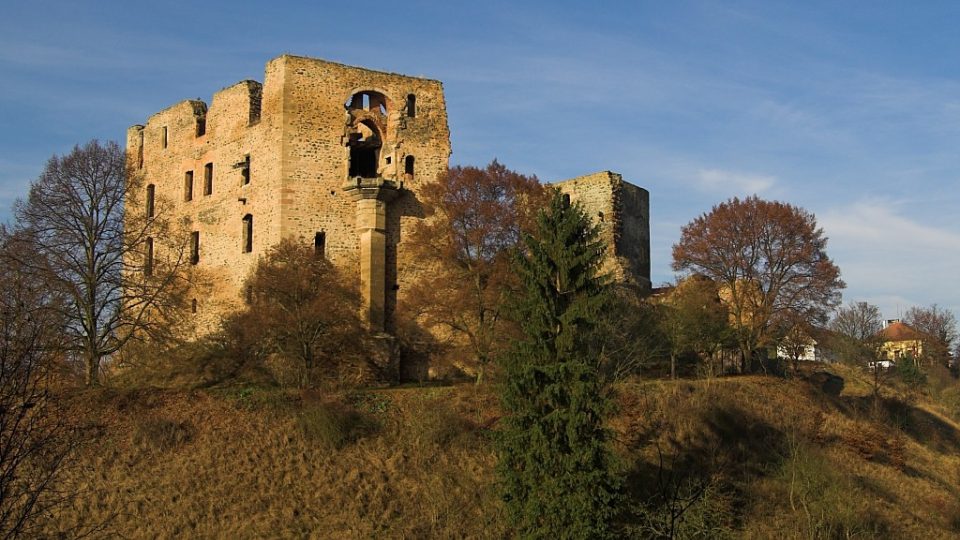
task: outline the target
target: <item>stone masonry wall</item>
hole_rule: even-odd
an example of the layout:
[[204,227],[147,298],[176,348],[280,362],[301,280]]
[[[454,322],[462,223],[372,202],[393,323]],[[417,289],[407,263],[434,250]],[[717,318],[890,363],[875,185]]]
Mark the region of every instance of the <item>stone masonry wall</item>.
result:
[[572,203],[579,202],[587,214],[601,229],[601,238],[609,247],[602,271],[612,276],[616,282],[629,284],[648,291],[650,287],[649,206],[649,193],[644,189],[624,181],[621,175],[606,170],[552,184],[562,192],[569,195]]
[[[349,134],[356,131],[357,116],[379,120],[365,110],[349,112],[345,105],[357,93],[370,92],[385,96],[384,130],[377,172],[382,177],[403,182],[402,196],[389,204],[387,232],[387,309],[391,312],[404,279],[403,264],[402,231],[424,214],[417,198],[417,187],[445,170],[451,147],[441,82],[346,66],[321,60],[285,55],[267,62],[263,84],[246,80],[215,93],[209,107],[199,100],[183,101],[151,116],[144,125],[135,125],[127,131],[127,149],[146,178],[146,183],[155,185],[157,199],[168,202],[168,217],[199,233],[198,276],[211,286],[196,291],[196,321],[200,334],[214,329],[223,315],[243,304],[243,283],[266,250],[286,236],[313,243],[316,233],[324,234],[326,256],[350,275],[359,274],[356,205],[344,193],[350,163]],[[244,217],[253,219],[253,250],[244,251]],[[212,190],[205,194],[205,169],[212,164]],[[193,179],[192,197],[186,195],[185,178],[191,172]],[[406,156],[414,156],[413,175],[405,173]],[[415,96],[415,111],[408,111],[409,95]]]

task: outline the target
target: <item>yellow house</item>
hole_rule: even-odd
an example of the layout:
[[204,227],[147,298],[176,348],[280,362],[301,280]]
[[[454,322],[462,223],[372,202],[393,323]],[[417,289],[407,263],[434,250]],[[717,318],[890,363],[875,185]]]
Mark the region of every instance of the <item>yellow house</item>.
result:
[[895,361],[908,355],[916,359],[920,357],[923,353],[923,335],[916,330],[897,319],[887,320],[885,328],[879,333],[883,341],[881,348],[881,353],[885,358]]

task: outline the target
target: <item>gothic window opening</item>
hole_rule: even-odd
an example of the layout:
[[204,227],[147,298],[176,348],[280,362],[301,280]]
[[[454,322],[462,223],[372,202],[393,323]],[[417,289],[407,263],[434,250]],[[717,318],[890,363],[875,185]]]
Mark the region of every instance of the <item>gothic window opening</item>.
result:
[[190,254],[190,263],[193,265],[197,265],[199,262],[199,238],[200,234],[199,231],[194,231],[191,233]]
[[357,127],[357,132],[352,135],[349,142],[350,156],[349,177],[375,178],[378,176],[378,167],[382,141],[376,126],[371,122],[363,121]]
[[155,211],[154,205],[155,195],[155,184],[151,184],[147,186],[146,195],[146,214],[147,218],[153,218]]
[[253,218],[251,214],[248,214],[243,217],[243,228],[242,237],[243,253],[249,253],[253,251]]
[[315,256],[318,258],[325,258],[325,232],[317,232],[315,235],[315,240],[314,244]]
[[152,237],[148,237],[146,240],[145,250],[144,273],[148,277],[152,275],[153,264],[154,258],[154,241]]
[[406,106],[407,116],[411,118],[416,117],[416,98],[415,94],[408,94],[406,98]]
[[204,195],[211,195],[213,190],[213,163],[207,163],[204,167]]
[[193,171],[186,171],[184,178],[184,201],[188,202],[193,200]]
[[415,161],[415,157],[411,155],[406,155],[404,162],[404,175],[406,180],[413,180],[414,176]]

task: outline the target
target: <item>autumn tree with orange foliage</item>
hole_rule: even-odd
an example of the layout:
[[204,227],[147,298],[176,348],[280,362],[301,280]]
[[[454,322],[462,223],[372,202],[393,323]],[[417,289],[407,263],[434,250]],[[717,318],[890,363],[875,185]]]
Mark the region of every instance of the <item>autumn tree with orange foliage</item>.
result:
[[504,340],[498,338],[504,322],[503,309],[510,291],[516,288],[517,280],[510,268],[510,254],[521,242],[522,233],[532,229],[536,214],[547,202],[547,191],[535,177],[516,173],[495,160],[484,168],[458,166],[450,169],[435,181],[420,188],[421,200],[429,216],[415,227],[409,239],[410,249],[432,278],[420,280],[407,295],[410,310],[426,325],[446,328],[454,339],[464,344],[477,365],[478,381],[482,378],[484,368],[496,354]]
[[731,321],[742,356],[741,370],[746,371],[757,352],[774,343],[776,328],[782,328],[785,322],[825,320],[828,312],[840,303],[840,291],[846,286],[840,278],[840,270],[826,254],[827,239],[811,212],[784,202],[763,200],[754,195],[745,199],[733,198],[717,205],[682,228],[680,241],[673,246],[673,270],[702,274],[718,283],[731,315]]

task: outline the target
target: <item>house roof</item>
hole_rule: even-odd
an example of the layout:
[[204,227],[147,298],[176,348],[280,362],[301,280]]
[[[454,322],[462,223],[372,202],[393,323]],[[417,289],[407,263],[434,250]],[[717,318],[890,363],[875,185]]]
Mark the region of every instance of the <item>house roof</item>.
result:
[[903,341],[920,340],[924,337],[916,330],[902,322],[897,321],[890,324],[880,332],[880,336],[886,341]]

